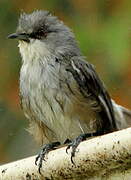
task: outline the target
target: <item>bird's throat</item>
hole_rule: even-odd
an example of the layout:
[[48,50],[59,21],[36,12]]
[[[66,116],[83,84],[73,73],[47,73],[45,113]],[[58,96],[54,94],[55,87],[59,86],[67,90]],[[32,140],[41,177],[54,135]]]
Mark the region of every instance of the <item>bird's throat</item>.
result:
[[29,43],[23,41],[19,41],[19,45],[18,45],[20,52],[20,53],[22,57],[23,62],[26,63],[32,61],[38,60],[40,59],[44,59],[46,56],[46,59],[48,59],[47,57],[51,55],[51,54],[48,49],[44,42],[42,42],[39,40],[31,40],[33,41],[29,41],[31,42]]

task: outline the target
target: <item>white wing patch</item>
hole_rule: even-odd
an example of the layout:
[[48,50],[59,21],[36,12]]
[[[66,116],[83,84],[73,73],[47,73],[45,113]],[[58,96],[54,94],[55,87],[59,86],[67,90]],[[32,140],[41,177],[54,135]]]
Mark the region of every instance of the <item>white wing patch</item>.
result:
[[80,73],[80,71],[75,65],[73,61],[71,61],[72,66],[74,69],[75,70],[79,73]]

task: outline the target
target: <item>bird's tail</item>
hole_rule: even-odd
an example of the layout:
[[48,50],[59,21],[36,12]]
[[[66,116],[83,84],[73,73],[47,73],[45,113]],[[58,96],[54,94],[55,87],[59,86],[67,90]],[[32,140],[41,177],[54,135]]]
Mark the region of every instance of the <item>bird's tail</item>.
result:
[[131,126],[131,110],[128,109],[124,107],[120,106],[121,110],[126,121],[129,126]]
[[122,106],[117,104],[112,100],[113,107],[115,115],[116,122],[118,130],[121,129],[128,128],[126,127],[131,127],[131,110],[128,109]]

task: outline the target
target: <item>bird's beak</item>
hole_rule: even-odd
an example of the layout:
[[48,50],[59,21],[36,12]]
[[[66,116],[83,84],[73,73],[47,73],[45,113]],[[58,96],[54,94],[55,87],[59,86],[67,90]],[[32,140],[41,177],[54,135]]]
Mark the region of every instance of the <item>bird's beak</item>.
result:
[[11,39],[15,39],[22,40],[28,42],[30,42],[29,37],[29,35],[24,33],[15,33],[8,35],[7,39],[8,38]]

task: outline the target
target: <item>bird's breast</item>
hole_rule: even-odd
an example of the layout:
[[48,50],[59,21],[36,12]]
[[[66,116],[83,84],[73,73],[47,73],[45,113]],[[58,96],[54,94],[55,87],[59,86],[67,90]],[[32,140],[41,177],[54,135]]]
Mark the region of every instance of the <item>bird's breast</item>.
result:
[[79,90],[75,81],[70,75],[64,74],[58,74],[58,70],[54,71],[52,66],[48,65],[43,69],[39,64],[33,68],[29,67],[28,65],[24,65],[21,70],[20,83],[20,88],[21,100],[23,108],[27,117],[34,121],[43,123],[47,128],[50,132],[46,131],[46,136],[50,139],[55,139],[63,142],[66,138],[72,139],[82,133],[90,132],[94,132],[96,129],[96,122],[97,118],[96,114],[91,108],[88,102],[84,100],[84,99],[80,94]]

